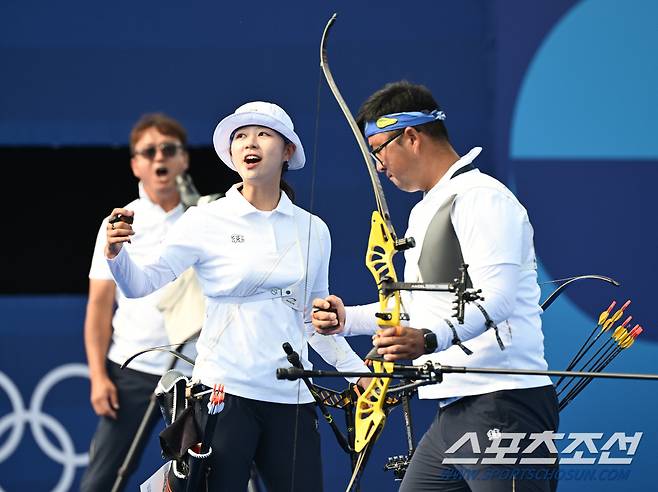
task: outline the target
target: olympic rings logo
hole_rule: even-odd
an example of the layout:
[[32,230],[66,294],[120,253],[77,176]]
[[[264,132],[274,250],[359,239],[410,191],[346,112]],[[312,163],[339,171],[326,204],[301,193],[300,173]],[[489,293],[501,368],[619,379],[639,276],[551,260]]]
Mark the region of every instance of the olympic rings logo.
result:
[[[8,376],[0,371],[0,387],[7,393],[14,412],[0,418],[0,437],[13,426],[6,442],[0,446],[0,464],[4,462],[16,449],[21,441],[26,423],[29,423],[34,439],[44,453],[50,458],[63,466],[62,474],[53,492],[65,492],[69,490],[75,478],[76,466],[86,466],[88,462],[88,453],[75,453],[73,440],[63,425],[51,416],[42,412],[43,402],[49,391],[55,384],[67,378],[74,377],[81,377],[88,378],[88,367],[83,364],[76,363],[63,365],[49,372],[37,385],[32,396],[29,409],[25,408],[20,392]],[[54,435],[60,446],[53,445],[44,432],[44,428]]]

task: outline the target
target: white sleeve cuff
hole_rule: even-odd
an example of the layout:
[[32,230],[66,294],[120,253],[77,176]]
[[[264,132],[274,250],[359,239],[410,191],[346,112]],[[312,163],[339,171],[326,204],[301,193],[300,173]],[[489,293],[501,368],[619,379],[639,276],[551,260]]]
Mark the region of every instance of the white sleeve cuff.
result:
[[346,309],[346,315],[345,326],[342,336],[368,335],[373,335],[378,328],[375,315],[379,310],[379,303],[372,303],[367,305],[347,306]]
[[[326,336],[315,333],[311,335],[308,341],[315,351],[329,364],[335,367],[338,371],[345,372],[369,372],[363,361],[354,351],[347,341],[342,337],[334,335]],[[357,382],[359,377],[344,378],[353,383]]]

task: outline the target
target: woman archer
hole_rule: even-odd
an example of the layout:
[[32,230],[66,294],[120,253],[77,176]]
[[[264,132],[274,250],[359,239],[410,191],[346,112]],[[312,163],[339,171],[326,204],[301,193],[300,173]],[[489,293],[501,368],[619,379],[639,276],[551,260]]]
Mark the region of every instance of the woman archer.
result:
[[[281,178],[284,171],[301,169],[305,162],[304,150],[290,118],[283,109],[272,103],[257,101],[242,105],[218,124],[213,137],[215,150],[224,164],[239,173],[243,181],[231,187],[224,197],[208,204],[190,208],[168,233],[157,262],[139,267],[122,246],[140,236],[126,221],[108,225],[105,253],[116,282],[128,298],[142,297],[162,287],[192,266],[195,270],[206,298],[206,317],[199,340],[193,379],[211,388],[218,383],[224,384],[226,393],[224,410],[218,415],[209,460],[209,490],[245,490],[254,461],[269,491],[322,491],[322,477],[319,434],[311,393],[298,382],[275,380],[275,369],[288,364],[281,344],[288,342],[295,346],[305,367],[311,367],[308,357],[308,343],[330,364],[342,371],[364,371],[363,363],[343,338],[314,334],[311,325],[306,323],[312,299],[328,296],[328,269],[331,243],[328,228],[321,219],[293,204],[290,189]],[[133,211],[116,207],[111,215],[133,216]]]

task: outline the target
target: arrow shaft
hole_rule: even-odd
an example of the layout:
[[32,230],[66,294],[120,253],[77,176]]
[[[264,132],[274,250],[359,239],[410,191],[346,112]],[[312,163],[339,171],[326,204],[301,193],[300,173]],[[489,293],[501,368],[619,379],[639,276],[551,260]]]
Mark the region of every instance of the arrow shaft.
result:
[[[592,378],[585,378],[580,380],[565,397],[560,401],[559,406],[559,410],[561,410],[577,396],[592,380]],[[617,350],[615,351],[606,359],[602,361],[595,367],[595,371],[599,372],[603,370],[612,360],[618,356],[622,349],[621,347],[617,347]]]
[[[583,356],[587,349],[585,348],[595,334],[600,325],[597,325],[593,330],[577,352],[571,360],[565,370],[571,370]],[[564,379],[562,376],[555,384],[556,388],[560,386]]]
[[[581,371],[592,371],[593,367],[596,363],[595,359],[600,353],[603,350],[610,347],[611,343],[614,348],[614,341],[611,337],[611,339],[605,341],[598,349],[581,367]],[[558,396],[564,392],[572,383],[574,380],[572,377],[558,392]],[[604,332],[600,332],[591,343],[590,345],[594,345],[594,344],[600,337]],[[584,351],[580,358],[586,355],[591,346],[585,351]],[[571,368],[567,368],[568,371]]]

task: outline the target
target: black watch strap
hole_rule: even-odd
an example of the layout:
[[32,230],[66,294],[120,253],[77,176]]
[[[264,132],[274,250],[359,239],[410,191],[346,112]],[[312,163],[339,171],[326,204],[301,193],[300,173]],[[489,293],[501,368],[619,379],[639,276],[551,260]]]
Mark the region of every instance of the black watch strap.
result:
[[436,335],[433,331],[425,328],[421,330],[423,332],[424,342],[424,350],[425,354],[430,354],[436,351],[438,345]]

